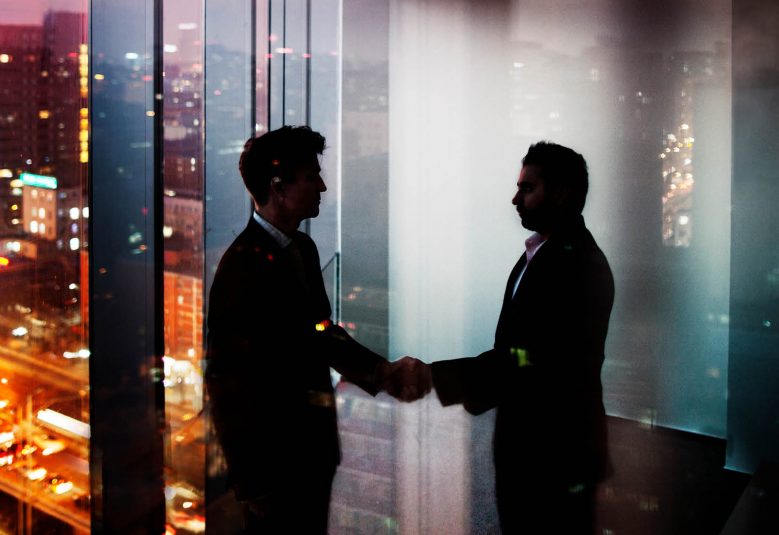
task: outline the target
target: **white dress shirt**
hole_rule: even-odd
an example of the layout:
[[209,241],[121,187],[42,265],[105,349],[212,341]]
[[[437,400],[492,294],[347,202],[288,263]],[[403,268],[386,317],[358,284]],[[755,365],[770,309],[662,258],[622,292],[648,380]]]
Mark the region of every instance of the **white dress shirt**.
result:
[[534,255],[536,254],[541,247],[547,240],[537,233],[533,233],[530,237],[525,240],[526,254],[526,262],[518,276],[512,292],[512,297],[515,295],[522,277]]

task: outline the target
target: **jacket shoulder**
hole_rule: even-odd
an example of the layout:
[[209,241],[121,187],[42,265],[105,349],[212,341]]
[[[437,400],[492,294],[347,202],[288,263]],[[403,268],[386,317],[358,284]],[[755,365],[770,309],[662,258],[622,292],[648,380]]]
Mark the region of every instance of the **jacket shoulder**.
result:
[[247,262],[267,260],[272,261],[278,253],[278,247],[274,247],[270,240],[266,240],[254,229],[248,227],[240,233],[226,250],[221,259],[219,265],[219,269],[224,265],[228,265],[236,263],[241,264]]

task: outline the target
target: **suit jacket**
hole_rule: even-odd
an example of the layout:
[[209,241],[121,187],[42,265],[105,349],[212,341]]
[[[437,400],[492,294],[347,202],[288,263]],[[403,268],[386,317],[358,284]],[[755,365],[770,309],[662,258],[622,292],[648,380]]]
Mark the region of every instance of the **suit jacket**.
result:
[[283,249],[254,219],[246,227],[222,256],[210,291],[206,380],[215,427],[227,461],[229,479],[239,499],[250,499],[305,483],[308,474],[325,473],[340,461],[336,415],[330,366],[371,394],[378,392],[376,370],[381,357],[358,344],[341,327],[327,324],[331,311],[321,274],[319,258],[315,244],[307,235],[298,232],[294,238],[299,248],[305,280],[299,276],[301,262],[296,263],[288,247]]
[[605,418],[600,375],[609,318],[614,296],[614,282],[607,260],[586,228],[582,217],[578,216],[559,228],[536,253],[523,275],[514,297],[512,293],[517,276],[525,266],[526,256],[520,258],[509,277],[498,322],[493,349],[476,357],[437,362],[432,365],[432,375],[437,394],[444,405],[463,403],[466,409],[475,414],[497,407],[493,444],[497,478],[511,472],[525,479],[533,475],[572,484],[598,481],[603,477],[607,462]]

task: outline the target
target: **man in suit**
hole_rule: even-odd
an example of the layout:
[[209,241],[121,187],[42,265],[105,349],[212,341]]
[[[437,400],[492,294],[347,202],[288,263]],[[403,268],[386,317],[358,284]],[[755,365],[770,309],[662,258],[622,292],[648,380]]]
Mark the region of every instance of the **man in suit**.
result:
[[584,224],[582,213],[588,188],[588,171],[583,157],[569,148],[545,142],[532,145],[524,159],[513,201],[524,227],[534,232],[525,242],[526,249],[509,276],[492,349],[476,357],[436,362],[428,370],[442,405],[460,403],[475,415],[497,406],[493,445],[498,510],[503,533],[589,533],[593,530],[596,487],[607,471],[606,431],[600,374],[610,313],[614,295],[614,284],[608,262]]
[[244,503],[247,533],[326,533],[331,484],[340,456],[334,392],[331,382],[330,366],[373,396],[385,386],[394,394],[409,400],[426,393],[400,383],[409,373],[393,374],[393,369],[383,358],[357,343],[339,326],[330,321],[331,310],[321,274],[318,250],[309,236],[297,230],[302,220],[318,216],[321,194],[326,191],[318,160],[324,149],[325,138],[307,127],[284,127],[247,141],[238,166],[255,207],[246,227],[226,251],[218,267],[210,293],[206,379],[215,427],[228,464],[228,478],[238,500]]

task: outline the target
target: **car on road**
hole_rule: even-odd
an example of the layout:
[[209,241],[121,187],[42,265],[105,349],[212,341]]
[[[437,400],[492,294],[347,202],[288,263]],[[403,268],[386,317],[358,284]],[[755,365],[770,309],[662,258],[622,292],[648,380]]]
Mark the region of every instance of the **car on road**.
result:
[[41,455],[46,456],[54,454],[62,451],[66,448],[64,441],[54,436],[46,434],[37,434],[32,437],[33,442],[41,451]]
[[35,465],[28,468],[22,468],[21,471],[22,475],[31,481],[40,481],[44,479],[47,474],[47,470],[40,466]]
[[0,467],[5,466],[11,466],[16,461],[28,456],[37,451],[37,447],[23,440],[14,442],[9,445],[4,445],[0,450]]
[[72,490],[74,486],[73,482],[66,479],[62,476],[58,474],[53,474],[44,481],[44,484],[49,491],[56,495],[62,495]]
[[5,466],[9,466],[13,463],[14,459],[14,451],[9,448],[0,449],[0,467]]

